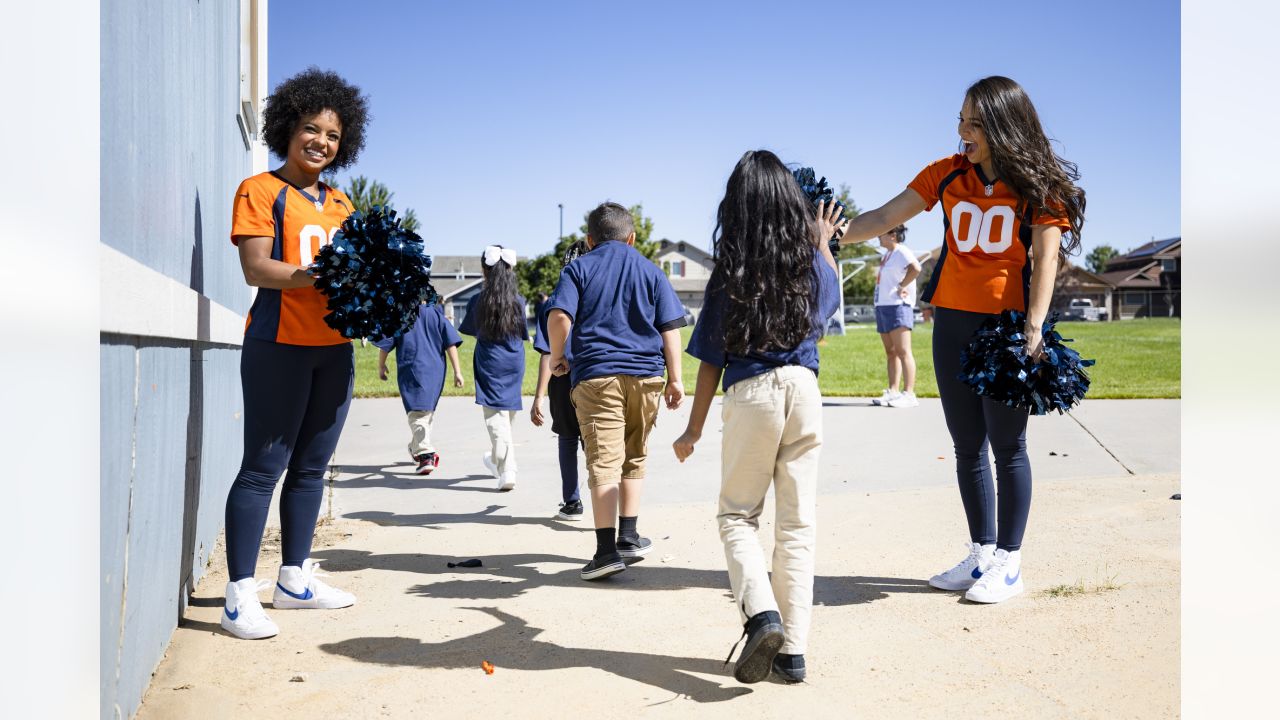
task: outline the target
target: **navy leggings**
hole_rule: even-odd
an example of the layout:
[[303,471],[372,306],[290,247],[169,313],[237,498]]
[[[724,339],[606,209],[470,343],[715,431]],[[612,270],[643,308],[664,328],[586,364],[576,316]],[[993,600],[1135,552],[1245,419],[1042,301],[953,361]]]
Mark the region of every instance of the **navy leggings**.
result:
[[242,351],[241,368],[245,426],[243,463],[228,495],[225,522],[229,576],[232,582],[253,576],[274,488],[282,473],[287,470],[280,500],[283,565],[299,566],[308,558],[324,490],[324,476],[337,444],[349,408],[354,378],[353,349],[349,343],[330,346],[298,346],[246,338]]
[[[1020,549],[1028,518],[1032,492],[1032,475],[1026,447],[1027,410],[1014,408],[980,397],[958,378],[961,352],[987,315],[938,307],[935,311],[933,335],[933,362],[945,419],[953,441],[959,487],[968,523],[971,541],[983,544],[995,543],[999,549],[1011,551]],[[996,480],[993,484],[987,450],[989,446],[995,458]]]

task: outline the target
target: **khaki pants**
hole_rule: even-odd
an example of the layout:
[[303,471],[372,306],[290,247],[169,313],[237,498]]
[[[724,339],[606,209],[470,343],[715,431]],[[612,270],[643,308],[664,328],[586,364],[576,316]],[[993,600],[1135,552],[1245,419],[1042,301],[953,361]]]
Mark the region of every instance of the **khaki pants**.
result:
[[[814,372],[801,366],[785,366],[732,385],[723,397],[722,485],[719,503],[718,525],[725,551],[732,590],[744,623],[750,617],[764,611],[780,611],[786,638],[781,653],[803,654],[806,648],[812,603],[816,532],[816,485],[822,434],[821,396]],[[776,509],[772,580],[756,533],[770,484],[774,487]]]
[[431,440],[431,429],[434,417],[434,411],[409,411],[407,415],[408,424],[411,431],[411,440],[408,447],[411,456],[416,458],[421,454],[436,452]]
[[623,479],[644,478],[648,436],[656,420],[665,384],[662,377],[643,378],[626,375],[612,375],[584,380],[574,387],[570,396],[578,419],[586,457],[589,487],[619,483]]
[[516,412],[507,410],[500,410],[484,407],[484,419],[491,443],[491,456],[500,474],[507,472],[517,472],[517,467],[514,446],[512,439],[512,425]]

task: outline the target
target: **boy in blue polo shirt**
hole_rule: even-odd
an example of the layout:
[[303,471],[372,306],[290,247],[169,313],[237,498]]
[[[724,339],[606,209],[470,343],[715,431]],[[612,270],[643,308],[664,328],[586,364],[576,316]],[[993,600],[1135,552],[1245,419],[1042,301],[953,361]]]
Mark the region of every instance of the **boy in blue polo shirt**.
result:
[[375,340],[374,344],[380,351],[378,361],[380,380],[388,380],[387,361],[390,351],[396,353],[398,387],[411,432],[409,453],[417,463],[416,474],[428,475],[438,467],[440,457],[431,441],[431,430],[437,405],[443,389],[446,355],[452,368],[454,387],[462,387],[464,382],[459,366],[458,348],[463,341],[438,304],[424,304],[419,307],[418,319],[412,327],[399,337]]
[[644,477],[648,438],[664,396],[668,409],[678,408],[684,393],[681,381],[681,340],[679,330],[685,323],[683,307],[664,273],[636,249],[634,223],[630,210],[608,201],[591,212],[587,223],[589,252],[564,268],[552,297],[548,317],[551,370],[557,375],[570,375],[571,393],[583,440],[597,541],[596,553],[579,574],[585,580],[603,579],[626,569],[625,559],[639,558],[651,551],[652,542],[638,534],[637,522]]

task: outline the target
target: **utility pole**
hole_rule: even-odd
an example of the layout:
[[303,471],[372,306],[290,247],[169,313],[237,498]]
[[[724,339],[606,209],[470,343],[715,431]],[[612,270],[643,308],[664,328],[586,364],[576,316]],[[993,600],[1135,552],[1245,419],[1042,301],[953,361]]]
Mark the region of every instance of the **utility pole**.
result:
[[563,203],[558,204],[559,212],[559,234],[558,241],[563,239],[564,235],[563,230]]

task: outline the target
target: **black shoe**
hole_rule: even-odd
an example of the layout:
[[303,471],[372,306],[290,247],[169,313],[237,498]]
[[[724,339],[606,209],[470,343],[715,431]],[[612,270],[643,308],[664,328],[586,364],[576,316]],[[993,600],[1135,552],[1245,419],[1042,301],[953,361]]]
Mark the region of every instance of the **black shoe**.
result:
[[580,573],[581,579],[589,581],[603,579],[626,570],[627,566],[620,555],[616,553],[604,555],[597,555],[583,567]]
[[649,553],[653,547],[652,543],[649,539],[638,536],[620,536],[617,541],[618,554],[625,558],[639,558]]
[[556,516],[558,519],[570,521],[578,521],[582,519],[584,512],[583,503],[579,500],[561,504],[559,511]]
[[[734,677],[740,682],[748,684],[759,682],[768,677],[773,661],[785,639],[784,632],[779,613],[775,611],[766,611],[752,616],[744,626],[744,635],[747,641],[734,667]],[[733,654],[732,648],[729,657]]]
[[790,684],[804,682],[806,675],[804,655],[780,654],[775,655],[772,665],[773,672],[780,676],[785,682]]

